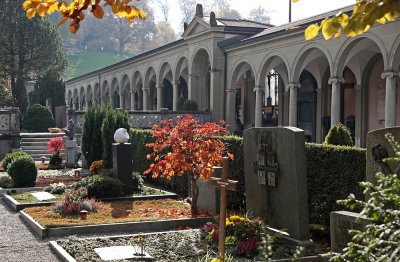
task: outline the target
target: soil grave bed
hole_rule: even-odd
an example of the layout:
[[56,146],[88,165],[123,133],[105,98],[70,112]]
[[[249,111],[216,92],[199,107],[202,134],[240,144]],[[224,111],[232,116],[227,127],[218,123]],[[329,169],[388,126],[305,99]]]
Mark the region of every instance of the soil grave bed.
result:
[[[217,249],[206,244],[201,238],[200,230],[186,230],[140,234],[144,237],[145,245],[145,250],[153,257],[153,261],[162,262],[176,262],[174,261],[189,262],[198,261],[208,253],[210,258],[216,257]],[[98,261],[102,261],[94,250],[96,248],[101,248],[105,247],[135,245],[135,238],[139,235],[126,235],[122,236],[87,238],[80,238],[73,236],[49,242],[52,251],[63,261],[69,262]],[[253,258],[239,257],[235,257],[234,261],[240,262],[261,261],[265,261],[261,254]],[[312,262],[323,261],[323,259],[317,256],[308,256],[295,261]],[[271,261],[280,262],[293,261],[289,259],[278,259]],[[114,260],[117,261],[124,261],[122,260]]]
[[172,230],[183,227],[187,227],[194,228],[202,226],[206,223],[214,219],[207,214],[201,214],[193,218],[190,212],[190,206],[184,202],[171,199],[161,199],[159,200],[144,200],[128,201],[106,202],[101,203],[100,209],[96,212],[89,213],[87,220],[81,220],[79,214],[71,215],[64,215],[52,212],[50,206],[27,208],[19,213],[21,218],[40,238],[51,237],[56,237],[77,234],[83,234],[121,232],[127,233],[148,232],[154,232]]
[[[29,190],[30,188],[26,190],[23,189],[25,188],[17,189],[15,194],[9,194],[6,192],[0,194],[3,200],[13,211],[17,212],[26,208],[30,207],[51,206],[57,201],[61,200],[64,194],[53,194],[57,197],[51,201],[35,201],[35,197],[30,194],[30,193],[38,191],[42,191],[44,190],[43,186],[38,188],[34,188],[34,190]],[[177,199],[178,197],[176,194],[162,190],[153,188],[151,187],[145,186],[142,192],[135,193],[130,196],[111,198],[103,198],[99,199],[100,201],[107,202],[123,201],[132,200],[145,200],[168,199]],[[4,191],[9,191],[9,189]]]

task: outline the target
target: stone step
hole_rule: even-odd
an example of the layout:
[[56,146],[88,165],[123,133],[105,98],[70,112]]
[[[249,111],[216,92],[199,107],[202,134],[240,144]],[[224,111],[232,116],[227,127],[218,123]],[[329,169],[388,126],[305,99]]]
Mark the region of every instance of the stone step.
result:
[[23,138],[22,137],[21,142],[41,142],[46,143],[51,139],[53,138],[48,138],[42,137],[44,138]]
[[22,141],[21,144],[22,147],[38,146],[47,146],[47,143],[49,142],[28,142]]
[[20,134],[22,138],[36,138],[45,137],[52,138],[60,136],[65,136],[65,133],[22,133]]
[[21,145],[21,148],[24,150],[34,150],[47,151],[48,147],[46,143],[45,145],[35,145],[31,146],[33,145],[28,146],[24,145]]

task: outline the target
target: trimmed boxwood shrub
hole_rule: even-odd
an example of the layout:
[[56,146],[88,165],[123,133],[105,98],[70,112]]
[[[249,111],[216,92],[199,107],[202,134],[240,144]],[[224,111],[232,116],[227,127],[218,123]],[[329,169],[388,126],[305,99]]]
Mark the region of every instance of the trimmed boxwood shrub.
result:
[[54,127],[55,125],[53,116],[51,111],[46,107],[39,104],[36,104],[29,108],[24,117],[23,122],[23,128],[30,132],[48,132],[48,128]]
[[196,101],[192,100],[186,100],[183,105],[183,110],[186,111],[197,111],[198,109],[198,105]]
[[13,180],[14,186],[17,187],[30,187],[35,185],[35,183],[37,176],[37,170],[34,162],[31,158],[23,157],[19,158],[12,162],[12,163],[8,169],[8,173]]
[[352,192],[358,199],[362,197],[362,190],[358,183],[366,180],[366,150],[358,148],[339,146],[334,146],[315,144],[306,144],[306,159],[309,214],[311,224],[322,224],[329,232],[329,226],[330,212],[344,209],[335,202],[338,200],[345,199]]
[[103,198],[120,197],[125,195],[124,190],[124,184],[118,179],[114,178],[104,175],[95,175],[87,177],[82,180],[71,185],[70,187],[74,189],[85,188],[88,190],[88,197],[91,198],[97,198],[95,199]]
[[6,154],[1,163],[4,169],[7,171],[12,162],[20,158],[29,158],[33,160],[31,156],[25,152],[23,151],[18,151],[20,152],[15,152]]

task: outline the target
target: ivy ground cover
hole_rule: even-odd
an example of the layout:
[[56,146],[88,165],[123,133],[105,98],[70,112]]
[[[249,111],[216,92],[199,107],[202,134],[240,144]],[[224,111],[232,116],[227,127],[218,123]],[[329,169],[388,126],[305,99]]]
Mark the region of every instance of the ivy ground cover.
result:
[[[189,204],[180,201],[169,199],[165,199],[161,200],[129,201],[122,201],[105,203],[105,202],[100,203],[100,208],[95,212],[91,212],[88,216],[87,220],[81,220],[79,214],[67,215],[53,212],[51,206],[32,207],[24,209],[24,212],[31,216],[36,221],[45,228],[51,228],[88,225],[93,225],[117,223],[132,222],[153,221],[160,220],[175,219],[192,218]],[[209,214],[200,214],[196,217],[204,217]]]

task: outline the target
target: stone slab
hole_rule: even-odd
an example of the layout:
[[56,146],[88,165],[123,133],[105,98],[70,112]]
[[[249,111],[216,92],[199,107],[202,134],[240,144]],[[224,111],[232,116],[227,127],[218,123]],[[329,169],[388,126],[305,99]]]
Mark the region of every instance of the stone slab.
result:
[[140,251],[139,247],[129,246],[111,246],[113,247],[95,248],[94,250],[100,257],[101,259],[105,261],[116,260],[126,259],[133,260],[150,261],[153,259],[152,258],[146,251],[143,256],[136,255]]
[[[253,212],[254,215],[265,219],[270,226],[279,229],[287,231],[291,237],[298,240],[309,241],[309,231],[306,170],[305,147],[305,142],[304,131],[298,128],[286,127],[279,127],[277,128],[255,128],[247,129],[244,133],[244,162],[245,176],[246,208],[248,212]],[[275,170],[259,172],[260,167]]]
[[[206,212],[210,212],[215,214],[219,213],[220,203],[220,190],[216,188],[216,187],[212,185],[211,181],[205,181],[198,179],[197,184],[199,188],[199,196],[200,196],[197,203],[199,209]],[[218,167],[214,167],[214,177],[220,178],[222,173],[222,168]]]
[[50,200],[56,198],[53,194],[46,192],[35,192],[30,194],[39,200],[37,201],[43,201]]
[[358,213],[351,212],[345,211],[338,211],[334,212],[331,212],[330,217],[330,224],[331,246],[331,250],[334,252],[340,252],[346,247],[347,243],[352,240],[352,236],[347,232],[350,230],[363,230],[370,221],[362,216]]
[[112,145],[113,167],[113,173],[120,181],[126,185],[127,193],[132,193],[133,189],[132,184],[133,186],[133,180],[132,176],[133,168],[132,160],[133,158],[133,154],[132,145],[128,143],[120,144],[115,143]]
[[376,130],[372,131],[367,134],[367,145],[366,168],[366,178],[367,182],[375,182],[375,174],[382,171],[382,167],[375,161],[372,152],[372,148],[376,145],[380,144],[384,148],[385,148],[389,156],[394,156],[394,152],[393,150],[385,138],[385,134],[389,133],[393,134],[396,141],[400,141],[400,127],[394,127],[392,128],[388,128]]

